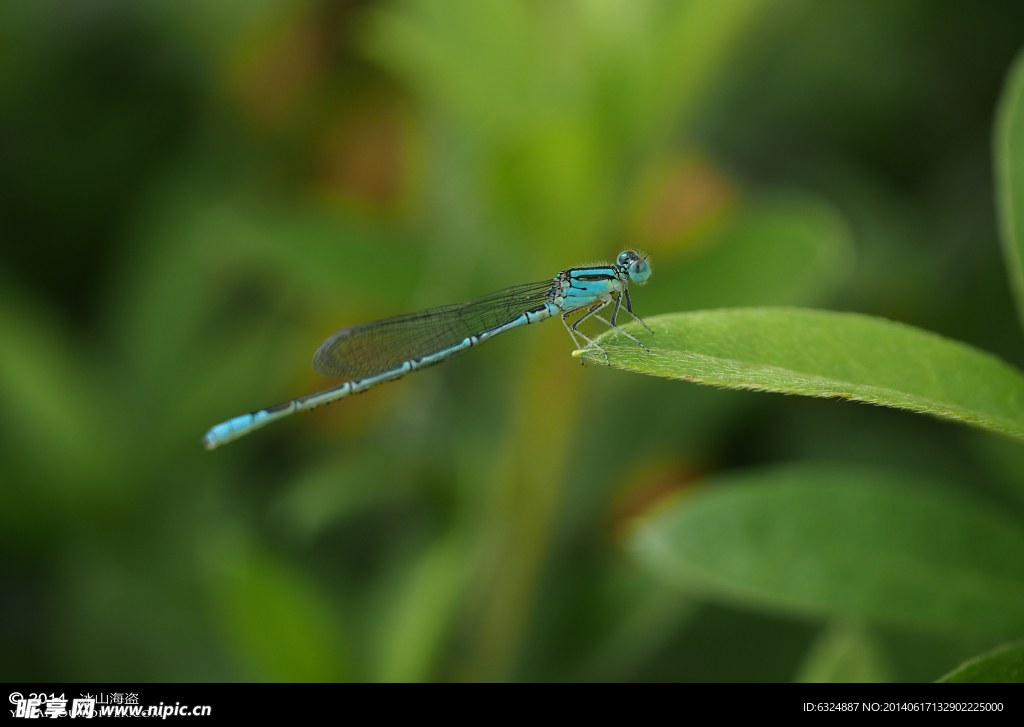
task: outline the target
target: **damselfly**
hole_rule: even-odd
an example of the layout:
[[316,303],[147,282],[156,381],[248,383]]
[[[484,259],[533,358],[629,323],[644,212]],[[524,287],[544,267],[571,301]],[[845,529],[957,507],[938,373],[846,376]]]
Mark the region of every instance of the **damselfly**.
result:
[[[209,451],[287,415],[324,405],[442,361],[510,329],[559,315],[578,350],[581,339],[608,357],[606,352],[579,330],[579,325],[593,316],[648,350],[640,341],[616,325],[623,304],[627,313],[651,331],[633,312],[628,287],[629,282],[644,284],[652,273],[648,260],[632,250],[619,254],[616,263],[567,269],[551,280],[515,286],[460,304],[449,305],[341,329],[324,341],[313,356],[313,368],[321,374],[349,380],[339,386],[230,419],[211,428],[201,441]],[[614,302],[614,308],[609,321],[597,313]],[[586,311],[570,325],[568,317],[579,311]]]

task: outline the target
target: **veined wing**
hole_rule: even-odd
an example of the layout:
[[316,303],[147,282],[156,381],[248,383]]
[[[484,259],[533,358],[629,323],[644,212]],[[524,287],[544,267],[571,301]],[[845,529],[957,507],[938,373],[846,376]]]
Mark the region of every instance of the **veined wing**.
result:
[[501,325],[544,303],[553,281],[547,280],[512,287],[460,304],[452,304],[386,319],[360,324],[339,330],[324,341],[314,354],[313,367],[318,373],[337,378],[358,379],[397,367],[405,362],[448,348],[471,336]]

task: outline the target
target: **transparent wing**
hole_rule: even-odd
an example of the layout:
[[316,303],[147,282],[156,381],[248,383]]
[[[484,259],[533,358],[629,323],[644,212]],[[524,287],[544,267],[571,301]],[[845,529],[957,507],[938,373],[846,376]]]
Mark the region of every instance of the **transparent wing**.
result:
[[527,310],[544,304],[553,280],[515,286],[460,304],[447,305],[391,318],[360,324],[339,330],[324,341],[314,354],[312,367],[320,373],[331,377],[354,379],[361,378],[394,368],[407,361],[436,352],[458,343],[471,335],[480,333],[515,319]]

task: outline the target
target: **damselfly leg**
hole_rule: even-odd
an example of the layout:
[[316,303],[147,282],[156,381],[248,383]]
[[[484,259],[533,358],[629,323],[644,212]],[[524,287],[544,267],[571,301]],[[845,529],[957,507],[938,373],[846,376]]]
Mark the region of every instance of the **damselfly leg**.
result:
[[[647,331],[654,335],[654,331],[640,318],[631,310],[631,301],[628,288],[623,291],[624,293],[626,304],[626,310],[629,315],[633,317],[633,319],[640,323]],[[613,324],[616,321],[614,314],[612,320]],[[617,305],[616,312],[619,310]]]
[[[571,326],[570,333],[573,337],[574,342],[576,342],[575,335],[579,335],[582,339],[602,353],[605,356],[606,364],[610,366],[610,361],[606,351],[599,345],[578,329],[578,326],[590,317],[594,316],[601,310],[611,303],[611,300],[604,300],[590,306],[586,313],[576,320]],[[563,322],[565,322],[565,316],[575,312],[580,309],[576,309],[563,314]],[[581,364],[585,366],[585,362],[581,358]]]

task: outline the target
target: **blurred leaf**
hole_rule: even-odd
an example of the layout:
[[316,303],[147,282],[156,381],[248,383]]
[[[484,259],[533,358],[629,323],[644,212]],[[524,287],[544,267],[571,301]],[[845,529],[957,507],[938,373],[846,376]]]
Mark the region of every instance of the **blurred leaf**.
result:
[[650,284],[632,295],[645,311],[686,310],[757,305],[796,305],[820,302],[849,276],[854,264],[854,248],[850,232],[843,218],[827,204],[806,196],[788,195],[755,203],[723,232],[720,239],[711,243],[693,257],[661,265],[655,260],[657,267]]
[[704,602],[700,604],[681,630],[662,646],[634,677],[634,681],[655,682],[785,682],[791,680],[813,640],[816,630],[811,624],[803,620]]
[[561,4],[554,8],[504,0],[490,3],[459,2],[456,10],[420,0],[408,0],[381,14],[372,52],[417,81],[421,89],[456,111],[476,129],[492,129],[493,133],[514,134],[547,123],[551,110],[565,110],[597,104],[587,115],[600,118],[601,112],[621,119],[616,132],[646,136],[679,118],[684,108],[692,106],[699,91],[709,84],[741,30],[751,21],[760,0],[722,4],[662,2],[654,0],[593,3],[585,0]]
[[612,118],[625,122],[628,134],[649,144],[660,142],[672,124],[677,124],[693,111],[701,94],[713,83],[741,34],[755,19],[760,8],[761,0],[743,0],[729,3],[635,1],[594,3],[583,0],[578,3],[581,13],[589,22],[588,40],[593,48],[603,52],[596,60],[602,72],[598,79],[608,84],[597,97],[607,105],[601,109]]
[[641,564],[673,583],[709,596],[733,600],[764,608],[780,608],[796,612],[850,616],[917,629],[972,634],[1004,635],[1024,632],[1024,533],[1013,522],[971,500],[903,474],[847,466],[803,464],[720,478],[656,515],[640,527],[631,545]]
[[[986,352],[903,324],[857,314],[795,309],[753,308],[662,315],[648,320],[653,336],[632,323],[630,330],[652,350],[648,353],[612,330],[596,340],[607,351],[612,366],[632,371],[725,387],[847,399],[912,410],[1024,438],[1024,376],[1015,368]],[[604,363],[604,356],[590,346],[579,355],[595,363]]]
[[883,654],[867,629],[861,624],[855,622],[835,621],[825,628],[807,655],[794,681],[806,683],[871,683],[892,681],[891,674]]
[[992,437],[979,431],[968,441],[983,462],[995,476],[995,481],[1005,493],[1016,500],[1020,505],[1024,505],[1024,443],[1001,437]]
[[455,613],[475,559],[464,545],[451,538],[436,540],[415,565],[400,594],[395,598],[381,627],[381,638],[377,653],[379,661],[377,679],[386,682],[413,682],[429,680],[433,676],[445,639],[455,620]]
[[8,295],[0,303],[0,400],[10,443],[15,443],[17,458],[42,473],[64,495],[77,497],[97,492],[91,488],[108,489],[118,483],[125,460],[116,446],[120,432],[113,427],[118,420],[112,414],[108,394],[88,373],[93,353],[83,343],[74,348],[64,341],[65,332],[41,315],[29,313],[30,306],[14,302]]
[[967,661],[937,681],[945,683],[1024,683],[1024,641],[1017,641],[999,647]]
[[1008,74],[996,118],[994,151],[997,187],[997,200],[1000,216],[1003,247],[1010,279],[1017,301],[1018,315],[1024,325],[1024,52],[1018,56]]
[[692,111],[700,94],[714,80],[742,29],[751,22],[759,0],[717,4],[644,0],[629,2],[534,4],[506,0],[484,3],[467,0],[443,6],[421,0],[406,0],[380,12],[370,54],[410,81],[416,90],[450,117],[475,147],[472,168],[474,190],[489,189],[492,203],[528,229],[520,243],[545,254],[557,249],[590,255],[619,208],[615,186],[640,156],[664,142],[666,135]]
[[536,125],[542,102],[538,86],[546,80],[533,53],[525,4],[503,0],[481,3],[470,0],[457,0],[446,6],[420,0],[407,0],[393,5],[379,14],[377,32],[373,44],[373,54],[415,80],[420,90],[466,119],[471,129],[501,134]]
[[350,453],[338,460],[319,464],[300,474],[292,485],[281,496],[274,507],[277,516],[288,532],[300,542],[309,542],[329,527],[345,519],[364,512],[370,507],[397,499],[410,490],[411,475],[403,469],[404,460],[387,450],[374,449],[362,455]]
[[211,584],[220,626],[242,669],[243,677],[267,681],[337,681],[347,677],[347,665],[338,615],[326,599],[287,565],[268,555],[239,548],[225,552]]
[[619,610],[625,610],[615,626],[595,643],[591,653],[569,678],[574,681],[591,682],[620,682],[629,680],[681,630],[695,612],[697,604],[690,596],[653,579],[644,572],[630,573],[629,584],[633,586],[632,592],[623,594],[626,603],[619,604]]

